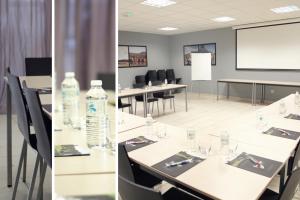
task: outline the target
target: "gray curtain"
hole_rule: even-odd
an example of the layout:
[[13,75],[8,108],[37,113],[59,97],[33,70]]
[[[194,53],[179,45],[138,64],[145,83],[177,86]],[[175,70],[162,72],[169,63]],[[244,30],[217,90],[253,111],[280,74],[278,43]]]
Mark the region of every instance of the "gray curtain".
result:
[[115,0],[55,0],[55,51],[56,83],[58,88],[64,77],[64,72],[69,71],[74,71],[82,89],[88,89],[90,86],[90,80],[96,79],[98,73],[105,73],[103,74],[115,73]]
[[51,20],[52,4],[51,0],[1,0],[0,3],[0,113],[6,110],[5,106],[6,92],[3,78],[5,73],[5,69],[9,66],[13,74],[20,75],[25,75],[25,57],[47,57],[51,56],[51,29]]

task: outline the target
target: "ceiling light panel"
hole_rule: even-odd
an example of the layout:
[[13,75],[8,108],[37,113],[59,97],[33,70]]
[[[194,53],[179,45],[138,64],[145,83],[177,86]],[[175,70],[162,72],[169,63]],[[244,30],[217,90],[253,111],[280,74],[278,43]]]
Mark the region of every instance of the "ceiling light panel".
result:
[[223,17],[219,17],[212,19],[213,21],[220,22],[225,22],[234,21],[235,19],[235,18],[224,16]]
[[142,2],[141,3],[141,4],[149,6],[151,6],[155,7],[160,8],[168,6],[175,4],[177,3],[175,1],[167,0],[146,0]]
[[290,5],[290,6],[281,7],[275,8],[273,8],[270,10],[278,14],[287,13],[298,11],[300,10],[299,7],[298,7],[294,5]]

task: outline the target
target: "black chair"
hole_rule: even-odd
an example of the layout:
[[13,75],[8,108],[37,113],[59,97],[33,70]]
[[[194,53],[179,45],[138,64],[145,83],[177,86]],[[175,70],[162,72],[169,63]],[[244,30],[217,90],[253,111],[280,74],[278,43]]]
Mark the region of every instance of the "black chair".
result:
[[167,69],[166,72],[166,77],[168,81],[168,83],[178,84],[180,82],[181,78],[177,78],[175,77],[175,73],[173,69]]
[[146,75],[146,83],[148,84],[150,80],[152,83],[158,81],[157,73],[156,70],[148,70],[147,74]]
[[166,193],[162,194],[150,188],[139,185],[119,175],[118,177],[119,183],[118,190],[122,200],[176,200],[201,200],[200,198],[190,195],[187,193],[181,190],[174,188],[169,189]]
[[[152,102],[152,112],[153,114],[154,106],[154,102],[157,102],[157,106],[158,114],[159,116],[159,111],[158,98],[153,98],[155,97],[148,96],[147,99],[148,105],[146,105],[146,109],[149,110],[150,110],[150,105]],[[136,96],[135,97],[135,113],[136,115],[137,103],[138,102],[144,102],[144,96],[142,95],[138,95]],[[146,86],[145,83],[136,83],[138,84],[133,84],[133,88],[144,88]]]
[[[17,116],[18,127],[20,131],[24,138],[20,157],[18,167],[15,183],[13,190],[13,194],[12,199],[14,200],[16,197],[20,175],[23,166],[23,182],[26,182],[26,178],[27,158],[27,147],[28,145],[35,150],[37,150],[37,142],[36,135],[30,132],[30,126],[31,120],[30,115],[28,111],[27,105],[21,86],[20,81],[18,77],[11,74],[8,69],[7,73],[8,82],[11,93],[14,106]],[[37,158],[35,163],[39,164],[39,159]]]
[[293,171],[298,168],[300,168],[299,161],[300,163],[300,141],[299,141],[295,150],[295,152],[293,156],[293,158],[292,156],[289,160],[288,169],[288,174],[289,176],[292,172]]
[[128,106],[129,112],[130,113],[132,113],[132,104],[128,103],[123,103],[121,99],[122,98],[118,98],[118,108],[123,110],[122,111],[123,113],[124,108],[127,108]]
[[[28,89],[24,81],[23,85],[25,96],[27,101],[28,107],[32,120],[33,125],[36,132],[37,144],[37,149],[38,153],[43,160],[41,167],[41,176],[38,188],[37,199],[41,199],[42,195],[44,179],[45,177],[47,166],[52,167],[52,121],[47,114],[43,112],[41,103],[37,89]],[[29,190],[33,190],[35,183],[35,179],[33,179]]]
[[285,184],[283,191],[279,194],[271,190],[267,189],[262,195],[259,200],[292,200],[294,196],[300,180],[300,168],[299,168],[292,172],[292,173],[288,178]]
[[98,73],[97,75],[97,79],[100,80],[102,80],[103,85],[102,83],[102,85],[103,89],[107,90],[111,90],[115,91],[115,74],[109,73],[111,74],[106,74]]
[[166,78],[166,70],[158,70],[157,73],[157,77],[158,81],[160,81],[164,83]]
[[[133,88],[144,88],[146,85],[146,79],[144,75],[139,75],[135,77],[136,84],[133,84]],[[154,102],[157,102],[158,115],[159,115],[159,111],[158,100],[157,98],[154,98],[150,96],[148,96],[147,101],[148,101],[148,105],[146,105],[146,109],[149,110],[150,110],[150,103],[152,103],[152,112],[153,114],[154,106]],[[137,95],[139,96],[135,96],[135,113],[136,115],[137,102],[144,102],[144,97],[141,95]]]
[[118,144],[118,171],[119,175],[120,175],[128,180],[147,187],[153,187],[156,185],[161,183],[161,180],[155,177],[150,174],[139,169],[139,167],[134,164],[130,162],[125,146],[122,144]]
[[[175,113],[175,96],[173,95],[171,95],[171,91],[168,92],[170,93],[164,92],[159,92],[153,93],[153,97],[160,99],[162,99],[163,107],[163,113],[165,113],[165,106],[166,100],[170,99],[170,109],[172,109],[172,105]],[[153,82],[153,86],[157,85],[161,85],[163,83],[159,81]]]
[[25,62],[26,74],[28,76],[51,76],[52,72],[52,58],[50,57],[41,57],[39,58],[25,58]]

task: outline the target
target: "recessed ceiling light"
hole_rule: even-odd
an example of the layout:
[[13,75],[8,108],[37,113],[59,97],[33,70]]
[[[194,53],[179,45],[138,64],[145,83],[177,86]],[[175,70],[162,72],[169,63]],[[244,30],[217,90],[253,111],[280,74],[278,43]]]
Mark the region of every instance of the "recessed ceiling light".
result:
[[141,3],[141,4],[155,7],[159,8],[169,6],[177,3],[175,1],[167,0],[146,0],[142,2]]
[[159,30],[168,31],[173,31],[178,29],[179,28],[171,27],[162,27],[164,28],[159,28]]
[[222,17],[220,17],[212,19],[213,21],[220,22],[225,22],[234,21],[235,19],[235,18],[224,16]]
[[300,10],[299,7],[298,7],[294,5],[290,5],[290,6],[281,7],[275,8],[273,8],[270,10],[278,14],[284,13],[295,12],[293,11],[298,11]]

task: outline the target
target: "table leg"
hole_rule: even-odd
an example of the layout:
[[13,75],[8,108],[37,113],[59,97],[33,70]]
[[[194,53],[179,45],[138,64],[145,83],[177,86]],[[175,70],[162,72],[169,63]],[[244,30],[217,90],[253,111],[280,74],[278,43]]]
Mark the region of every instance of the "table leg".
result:
[[217,80],[217,102],[219,99],[219,82]]
[[146,96],[147,95],[143,94],[143,105],[144,113],[144,117],[146,117],[146,105],[147,107],[146,102]]
[[254,83],[252,83],[251,96],[251,104],[254,105]]
[[281,193],[283,191],[285,183],[286,175],[287,168],[287,164],[286,163],[280,171],[280,180],[279,189],[279,193]]
[[148,111],[148,105],[147,107],[148,103],[148,95],[149,94],[145,93],[145,106],[146,112],[145,117],[147,117]]
[[230,83],[227,83],[227,99],[229,99],[229,97],[230,93],[229,95],[230,89]]
[[188,111],[188,107],[187,98],[187,87],[185,87],[185,100],[186,112]]
[[257,92],[256,94],[257,90],[256,92],[257,88],[256,83],[254,83],[254,104],[256,107],[256,100]]
[[11,96],[11,92],[9,88],[8,84],[6,84],[7,98],[7,136],[7,186],[10,187],[12,186],[12,113]]
[[265,93],[266,85],[263,85],[263,103],[265,103]]
[[261,88],[261,104],[263,104],[263,93],[264,93],[263,89],[264,87],[262,83]]

